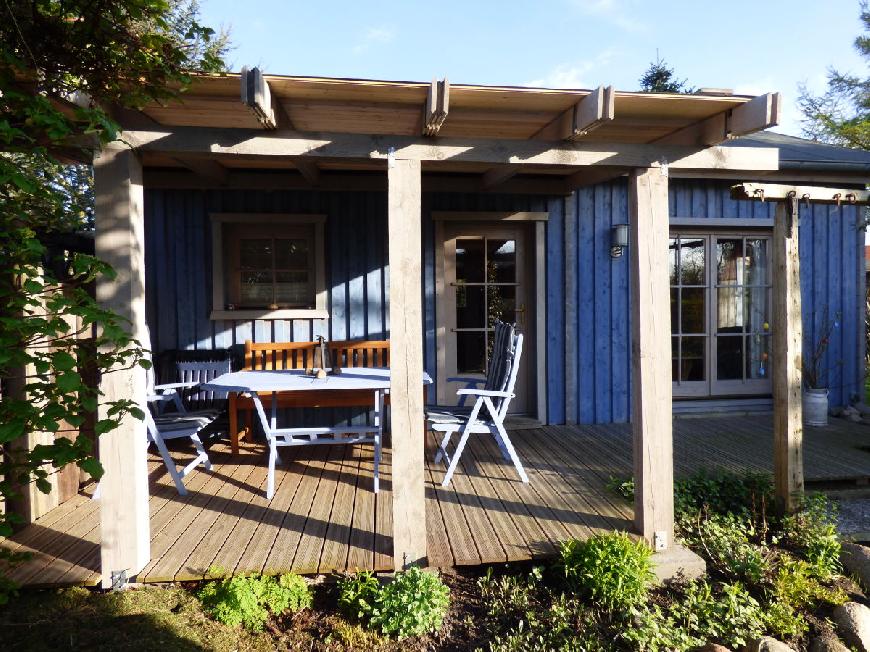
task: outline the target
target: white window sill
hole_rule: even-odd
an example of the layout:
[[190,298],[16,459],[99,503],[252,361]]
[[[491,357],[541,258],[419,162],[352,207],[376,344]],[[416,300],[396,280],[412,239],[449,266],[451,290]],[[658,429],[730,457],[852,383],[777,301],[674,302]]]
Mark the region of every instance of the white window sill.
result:
[[329,315],[328,311],[319,309],[288,309],[266,310],[256,310],[244,309],[242,310],[213,310],[210,315],[210,320],[248,320],[252,319],[259,320],[292,319],[328,319]]

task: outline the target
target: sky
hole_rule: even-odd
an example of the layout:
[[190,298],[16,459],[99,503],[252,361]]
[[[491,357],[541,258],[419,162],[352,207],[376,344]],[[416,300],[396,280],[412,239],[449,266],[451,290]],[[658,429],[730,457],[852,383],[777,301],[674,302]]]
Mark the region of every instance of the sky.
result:
[[234,48],[227,58],[231,70],[238,71],[243,65],[256,66],[270,74],[422,81],[445,77],[454,83],[581,88],[611,85],[618,90],[637,90],[639,78],[657,55],[692,86],[727,88],[744,95],[780,91],[784,99],[781,125],[775,130],[801,136],[800,115],[795,103],[800,82],[816,93],[824,90],[829,67],[866,76],[867,67],[852,45],[861,28],[859,0],[732,0],[726,2],[659,0],[506,0],[383,1],[201,0],[203,24],[229,27]]

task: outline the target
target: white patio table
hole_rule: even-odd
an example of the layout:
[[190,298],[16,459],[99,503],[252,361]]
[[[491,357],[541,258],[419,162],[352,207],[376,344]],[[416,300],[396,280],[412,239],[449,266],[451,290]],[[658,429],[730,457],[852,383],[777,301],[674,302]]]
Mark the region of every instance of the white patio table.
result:
[[[274,493],[274,466],[278,459],[277,446],[301,446],[325,444],[355,444],[374,443],[375,462],[374,469],[374,493],[379,491],[379,465],[381,457],[384,394],[390,391],[390,370],[386,368],[342,368],[340,374],[317,378],[301,370],[258,370],[233,372],[221,375],[201,385],[202,390],[243,393],[251,396],[270,447],[267,496],[270,500]],[[332,391],[372,391],[374,415],[373,424],[343,427],[309,427],[277,428],[277,392]],[[267,417],[260,398],[260,393],[271,393],[271,415]],[[432,378],[424,372],[421,384],[431,384]]]

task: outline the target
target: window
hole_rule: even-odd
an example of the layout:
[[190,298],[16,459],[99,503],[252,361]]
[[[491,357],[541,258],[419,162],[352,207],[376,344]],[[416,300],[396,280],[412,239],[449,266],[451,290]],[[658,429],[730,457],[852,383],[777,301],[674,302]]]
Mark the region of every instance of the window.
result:
[[762,233],[734,233],[672,232],[669,245],[672,339],[672,371],[674,397],[770,394],[771,275],[768,237]]
[[324,276],[323,236],[325,217],[315,215],[294,215],[212,214],[213,266],[213,302],[212,319],[327,318]]

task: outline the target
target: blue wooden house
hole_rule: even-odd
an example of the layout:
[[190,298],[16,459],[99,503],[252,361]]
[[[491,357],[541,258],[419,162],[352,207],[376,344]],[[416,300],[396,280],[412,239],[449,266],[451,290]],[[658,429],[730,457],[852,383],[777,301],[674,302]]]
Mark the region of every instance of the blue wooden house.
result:
[[[143,424],[131,419],[99,441],[103,466],[99,526],[88,531],[99,544],[99,563],[74,562],[83,582],[201,578],[215,558],[240,573],[400,568],[415,562],[446,565],[527,559],[565,538],[610,529],[632,529],[665,554],[673,548],[673,413],[683,411],[773,410],[774,467],[779,498],[788,509],[803,491],[800,353],[828,339],[818,374],[839,406],[860,397],[864,372],[864,208],[870,156],[762,132],[778,122],[780,95],[664,95],[598,90],[559,90],[261,75],[256,69],[233,75],[199,77],[179,102],[116,114],[125,140],[107,147],[95,160],[96,254],[116,267],[118,280],[98,283],[97,298],[129,319],[134,336],[150,341],[153,352],[239,350],[247,342],[389,340],[391,441],[381,492],[374,496],[360,478],[372,471],[368,453],[351,450],[290,459],[268,503],[255,496],[266,477],[262,462],[250,465],[223,451],[216,473],[200,471],[190,480],[192,499],[176,496],[142,446]],[[516,438],[529,462],[530,483],[508,477],[486,444],[472,453],[480,473],[457,473],[453,488],[439,487],[418,383],[425,370],[433,380],[424,401],[449,406],[459,385],[451,377],[484,375],[495,319],[518,324],[526,340],[512,410],[516,418],[546,426]],[[134,368],[104,375],[100,385],[105,397],[146,401],[145,373]],[[632,471],[636,482],[634,509],[605,495],[607,474]],[[618,424],[631,422],[630,446],[613,426],[611,441],[580,441],[576,424]],[[738,200],[732,186],[761,181]]]

